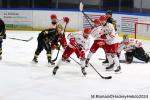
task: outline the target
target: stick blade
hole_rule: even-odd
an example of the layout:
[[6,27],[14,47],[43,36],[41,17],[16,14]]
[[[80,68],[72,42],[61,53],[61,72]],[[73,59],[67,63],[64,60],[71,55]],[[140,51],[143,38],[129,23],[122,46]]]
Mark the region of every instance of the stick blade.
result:
[[27,41],[28,42],[32,40],[33,38],[34,37],[30,37]]
[[104,79],[111,79],[112,77],[113,76],[110,76],[106,77],[101,77]]

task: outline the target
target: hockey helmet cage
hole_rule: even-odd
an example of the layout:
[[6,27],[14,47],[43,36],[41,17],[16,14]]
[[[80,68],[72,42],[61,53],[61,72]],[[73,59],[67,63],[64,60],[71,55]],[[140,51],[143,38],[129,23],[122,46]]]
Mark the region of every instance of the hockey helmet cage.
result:
[[125,41],[129,39],[128,35],[126,34],[124,35],[123,36],[123,41]]

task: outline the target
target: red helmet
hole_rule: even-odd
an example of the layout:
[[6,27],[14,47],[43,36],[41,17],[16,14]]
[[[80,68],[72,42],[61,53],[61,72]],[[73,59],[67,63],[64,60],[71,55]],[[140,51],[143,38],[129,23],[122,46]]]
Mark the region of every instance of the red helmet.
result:
[[94,22],[94,24],[100,24],[100,20],[99,19],[95,19]]
[[54,14],[53,13],[50,17],[52,18],[50,19],[57,19],[57,16]]
[[105,15],[101,15],[99,18],[100,21],[104,21],[108,19],[109,18]]
[[84,28],[84,33],[90,34],[92,30],[91,28]]

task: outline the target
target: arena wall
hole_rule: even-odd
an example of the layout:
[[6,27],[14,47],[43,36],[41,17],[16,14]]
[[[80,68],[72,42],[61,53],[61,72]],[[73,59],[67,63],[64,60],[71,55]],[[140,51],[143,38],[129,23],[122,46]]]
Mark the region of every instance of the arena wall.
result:
[[[56,14],[58,17],[58,19],[62,19],[64,16],[68,16],[70,19],[70,21],[67,27],[67,31],[75,31],[82,30],[84,26],[85,27],[89,26],[88,22],[81,12],[77,10],[59,10],[41,9],[2,9],[0,11],[0,18],[1,18],[5,21],[7,30],[8,29],[19,30],[43,30],[41,29],[49,28],[50,22],[50,15],[52,14]],[[138,22],[146,23],[150,23],[150,15],[148,14],[144,14],[126,13],[114,12],[113,14],[113,18],[116,20],[117,24],[118,33],[120,33],[134,35],[135,29],[135,23]],[[105,13],[104,12],[98,11],[85,11],[85,13],[89,15],[91,19],[98,18],[100,14],[101,15]],[[146,38],[150,39],[150,33],[149,34],[145,36],[147,37],[142,36],[141,38]],[[147,31],[149,31],[150,32],[150,25],[149,25],[147,29]]]

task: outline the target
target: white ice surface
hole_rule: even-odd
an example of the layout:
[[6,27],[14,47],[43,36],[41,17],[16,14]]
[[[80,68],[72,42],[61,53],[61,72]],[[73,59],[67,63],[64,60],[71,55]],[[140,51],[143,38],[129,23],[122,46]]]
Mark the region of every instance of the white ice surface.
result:
[[[3,43],[3,58],[0,62],[0,100],[91,100],[91,95],[130,95],[135,94],[140,95],[149,95],[149,99],[134,99],[128,98],[127,100],[150,100],[150,63],[147,64],[143,63],[137,63],[127,64],[121,63],[122,70],[122,74],[118,74],[106,73],[104,70],[104,66],[102,66],[101,61],[97,59],[106,57],[104,53],[101,49],[97,51],[95,55],[92,57],[91,62],[94,66],[103,76],[112,75],[112,79],[108,80],[105,80],[99,77],[97,73],[90,67],[86,68],[87,74],[85,78],[81,72],[80,66],[73,61],[71,61],[71,64],[65,63],[61,66],[56,75],[57,76],[52,76],[52,71],[53,67],[47,67],[46,51],[43,51],[39,57],[39,64],[33,64],[31,63],[35,50],[37,46],[36,38],[39,32],[37,31],[7,31],[7,36],[10,37],[22,38],[25,39],[33,35],[34,39],[32,41],[28,42],[13,40],[7,38]],[[150,44],[149,46],[150,41],[143,41],[143,46],[146,51],[150,50]],[[110,98],[112,99],[106,98],[108,99],[100,98],[96,98],[92,100],[125,100],[125,99],[118,99]],[[78,61],[75,55],[71,56]]]

